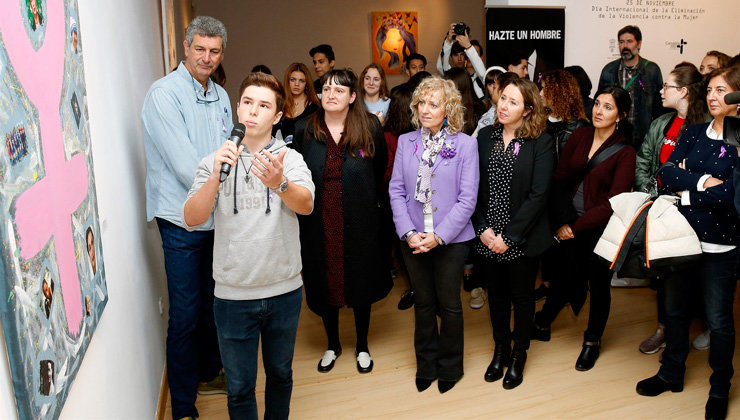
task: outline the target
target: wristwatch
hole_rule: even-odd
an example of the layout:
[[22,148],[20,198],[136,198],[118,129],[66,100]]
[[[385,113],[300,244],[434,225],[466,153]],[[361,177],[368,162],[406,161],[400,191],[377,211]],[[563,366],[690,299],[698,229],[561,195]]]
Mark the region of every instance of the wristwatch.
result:
[[277,188],[273,189],[272,189],[275,193],[280,194],[286,192],[288,188],[289,182],[290,181],[286,178],[284,178],[283,182],[281,182]]

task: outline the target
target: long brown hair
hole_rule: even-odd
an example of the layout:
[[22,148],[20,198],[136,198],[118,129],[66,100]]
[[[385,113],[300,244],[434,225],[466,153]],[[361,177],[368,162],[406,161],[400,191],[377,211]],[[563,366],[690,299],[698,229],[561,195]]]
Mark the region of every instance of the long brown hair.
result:
[[464,124],[461,130],[464,133],[469,135],[473,133],[477,125],[474,106],[474,101],[478,98],[474,98],[474,93],[471,79],[465,68],[451,68],[444,73],[444,78],[453,82],[460,93],[461,97],[461,103],[464,108],[464,115],[463,113]]
[[359,78],[359,98],[364,100],[366,93],[364,86],[364,79],[368,72],[370,68],[377,70],[380,76],[381,81],[379,93],[379,97],[381,100],[389,97],[389,89],[388,89],[386,76],[384,71],[380,65],[373,63],[371,63],[364,68]]
[[[371,118],[376,118],[368,112],[363,100],[358,95],[354,101],[350,103],[348,112],[344,122],[344,129],[345,147],[353,158],[361,152],[364,157],[374,157],[375,147]],[[324,86],[329,81],[349,88],[349,95],[358,93],[358,78],[351,69],[333,69],[322,76],[320,85]],[[325,119],[325,112],[323,108],[320,109],[309,117],[314,138],[326,141],[327,135],[323,130],[322,123]]]
[[567,71],[560,69],[547,72],[542,76],[543,95],[548,104],[545,105],[547,110],[556,117],[566,122],[574,120],[587,120],[581,96],[580,88],[576,79]]
[[284,116],[290,118],[297,117],[293,115],[295,110],[294,97],[290,88],[290,75],[294,72],[300,72],[304,74],[306,81],[305,91],[308,103],[312,103],[317,106],[320,106],[320,102],[314,89],[313,83],[310,78],[310,72],[307,66],[302,63],[296,62],[289,65],[285,72],[284,77],[283,85],[285,100],[283,111]]
[[546,116],[542,99],[539,94],[539,90],[536,84],[528,79],[524,78],[518,78],[509,82],[507,86],[515,86],[522,95],[524,108],[531,110],[528,114],[522,117],[522,125],[517,129],[516,136],[526,139],[535,139],[539,137],[545,129],[546,125]]
[[681,88],[687,88],[688,109],[685,124],[696,124],[706,122],[707,117],[706,91],[703,77],[695,67],[683,66],[679,65],[669,73],[674,76],[677,85]]

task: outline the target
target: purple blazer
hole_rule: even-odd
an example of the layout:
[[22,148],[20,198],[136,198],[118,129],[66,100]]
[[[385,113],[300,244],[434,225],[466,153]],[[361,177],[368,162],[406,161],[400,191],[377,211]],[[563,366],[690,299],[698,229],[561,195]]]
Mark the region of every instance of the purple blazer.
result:
[[[448,135],[445,142],[457,151],[450,159],[438,154],[434,164],[431,181],[434,231],[446,243],[464,242],[476,237],[471,221],[471,217],[476,207],[479,179],[479,164],[477,143],[475,139],[462,133]],[[420,130],[402,135],[399,139],[389,189],[391,205],[396,231],[399,237],[411,230],[424,231],[423,205],[414,199],[418,170],[423,150]]]

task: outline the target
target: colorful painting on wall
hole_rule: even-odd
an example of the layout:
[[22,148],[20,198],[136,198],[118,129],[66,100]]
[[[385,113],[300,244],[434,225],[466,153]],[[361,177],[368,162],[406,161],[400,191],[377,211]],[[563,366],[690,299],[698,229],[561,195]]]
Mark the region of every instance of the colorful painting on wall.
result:
[[23,419],[54,419],[58,418],[88,346],[108,300],[93,171],[85,83],[82,58],[84,50],[76,0],[0,0],[0,122],[0,177],[0,310],[19,416]]
[[387,75],[396,75],[405,73],[405,63],[408,56],[418,51],[418,19],[417,12],[404,11],[402,12],[372,12],[371,38],[373,42],[372,49],[372,62],[381,66]]

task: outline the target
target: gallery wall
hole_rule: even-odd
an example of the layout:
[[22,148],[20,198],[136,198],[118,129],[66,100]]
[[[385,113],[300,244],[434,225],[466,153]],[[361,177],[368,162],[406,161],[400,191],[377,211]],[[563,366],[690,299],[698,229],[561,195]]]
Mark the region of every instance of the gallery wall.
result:
[[[310,2],[299,2],[292,0],[275,0],[267,2],[242,2],[231,0],[199,0],[195,2],[195,15],[210,15],[223,21],[228,31],[228,43],[223,64],[227,74],[226,89],[233,103],[242,79],[253,66],[259,64],[266,64],[281,81],[285,70],[290,63],[297,61],[305,63],[313,71],[312,61],[308,54],[309,49],[321,43],[331,44],[335,52],[337,68],[349,66],[359,74],[365,66],[371,62],[371,11],[417,11],[419,20],[418,51],[429,59],[428,71],[435,73],[436,58],[440,50],[442,40],[451,22],[463,21],[471,27],[471,38],[482,40],[484,29],[484,0],[359,0],[350,2],[338,0],[317,0]],[[389,76],[389,86],[394,86],[406,80],[405,76]]]
[[[154,418],[164,365],[164,341],[167,318],[159,314],[160,296],[166,305],[166,292],[159,240],[156,228],[145,223],[145,161],[141,135],[140,112],[145,93],[151,83],[164,74],[158,1],[134,0],[123,2],[99,2],[92,0],[78,0],[81,42],[83,51],[98,206],[109,299],[61,414],[61,418]],[[0,418],[16,418],[16,412],[4,341],[0,341]]]
[[[658,64],[665,75],[679,62],[688,61],[698,66],[707,51],[712,50],[722,51],[732,56],[740,52],[736,30],[740,17],[740,10],[737,0],[673,0],[666,2],[638,0],[486,0],[486,7],[524,6],[529,7],[565,7],[565,66],[581,65],[589,75],[593,83],[595,92],[601,70],[606,63],[619,57],[617,31],[627,25],[638,25],[644,38],[640,55]],[[649,4],[668,4],[664,6],[654,6]]]

